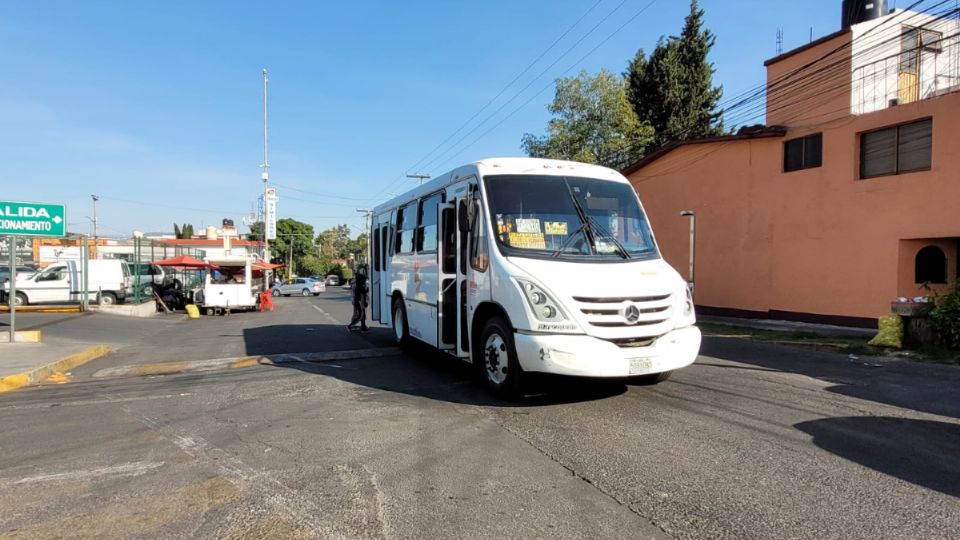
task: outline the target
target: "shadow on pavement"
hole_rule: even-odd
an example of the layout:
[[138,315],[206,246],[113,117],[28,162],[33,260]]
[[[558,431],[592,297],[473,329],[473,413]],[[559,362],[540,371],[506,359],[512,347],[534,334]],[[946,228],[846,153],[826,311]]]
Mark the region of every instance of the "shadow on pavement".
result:
[[833,393],[919,411],[960,418],[960,366],[929,364],[907,361],[894,361],[872,358],[868,356],[851,358],[842,354],[727,337],[705,336],[700,355],[756,366],[751,368],[736,366],[721,366],[733,369],[764,370],[799,374],[835,384],[825,389]]
[[960,497],[960,462],[956,458],[960,442],[960,425],[941,422],[891,417],[837,417],[794,424],[796,428],[812,436],[815,445],[836,455],[887,475],[955,497]]
[[[627,386],[621,381],[594,381],[578,379],[543,377],[532,378],[527,397],[519,402],[506,402],[495,398],[475,375],[472,366],[425,345],[413,344],[400,354],[385,356],[315,362],[286,362],[276,364],[279,368],[299,370],[306,373],[331,377],[354,384],[370,388],[453,403],[490,406],[522,407],[581,402],[608,398],[626,392]],[[248,355],[255,355],[306,352],[325,352],[394,347],[390,329],[374,328],[368,333],[349,333],[341,326],[315,324],[311,325],[283,325],[244,329]]]

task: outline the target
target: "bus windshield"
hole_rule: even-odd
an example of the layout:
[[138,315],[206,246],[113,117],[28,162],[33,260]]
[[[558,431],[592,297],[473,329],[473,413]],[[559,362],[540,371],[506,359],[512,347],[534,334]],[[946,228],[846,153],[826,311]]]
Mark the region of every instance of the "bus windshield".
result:
[[649,259],[659,257],[649,226],[631,186],[627,184],[591,178],[545,175],[491,175],[484,178],[492,225],[502,253],[509,256],[530,256],[539,258],[590,259]]

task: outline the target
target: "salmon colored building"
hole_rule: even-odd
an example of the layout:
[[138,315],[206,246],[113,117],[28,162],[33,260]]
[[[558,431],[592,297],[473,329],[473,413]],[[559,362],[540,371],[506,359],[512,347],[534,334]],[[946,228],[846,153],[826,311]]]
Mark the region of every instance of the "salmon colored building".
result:
[[889,312],[891,299],[928,294],[925,287],[943,290],[958,277],[958,247],[960,243],[960,46],[957,19],[906,11],[887,12],[884,2],[844,2],[845,29],[767,61],[766,125],[741,130],[739,134],[670,145],[624,170],[646,208],[665,259],[686,276],[690,242],[688,217],[681,217],[682,210],[696,213],[695,296],[700,312],[867,326]]

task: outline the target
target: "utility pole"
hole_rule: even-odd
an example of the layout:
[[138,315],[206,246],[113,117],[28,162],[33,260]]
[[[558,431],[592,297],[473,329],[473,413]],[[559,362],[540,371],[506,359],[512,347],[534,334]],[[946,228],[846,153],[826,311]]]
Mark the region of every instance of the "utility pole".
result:
[[93,234],[94,246],[96,246],[98,242],[98,229],[97,206],[97,202],[99,199],[99,195],[91,194],[92,201],[93,207],[93,216],[92,220],[93,228]]
[[408,178],[415,179],[419,179],[420,185],[422,186],[424,180],[426,179],[430,179],[432,177],[428,174],[406,174],[407,179]]
[[[268,264],[271,260],[267,235],[268,200],[267,193],[269,174],[268,149],[268,119],[267,98],[268,72],[265,67],[262,71],[263,85],[263,159],[261,176],[263,184],[263,218],[262,222],[263,234],[263,261]],[[269,285],[266,270],[264,273],[264,291],[269,291]]]
[[[368,251],[372,241],[372,238],[370,234],[372,213],[372,209],[362,209],[358,208],[356,211],[364,214],[364,231],[368,236]],[[361,263],[368,263],[368,258],[366,252],[361,254]]]

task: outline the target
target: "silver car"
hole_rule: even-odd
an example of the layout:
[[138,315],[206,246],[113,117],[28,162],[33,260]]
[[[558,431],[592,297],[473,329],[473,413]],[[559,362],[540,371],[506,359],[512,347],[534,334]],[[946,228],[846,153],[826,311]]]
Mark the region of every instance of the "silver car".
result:
[[294,295],[307,296],[312,295],[316,296],[325,291],[325,286],[323,282],[309,278],[296,278],[283,284],[277,285],[275,284],[271,289],[272,296],[289,296]]

